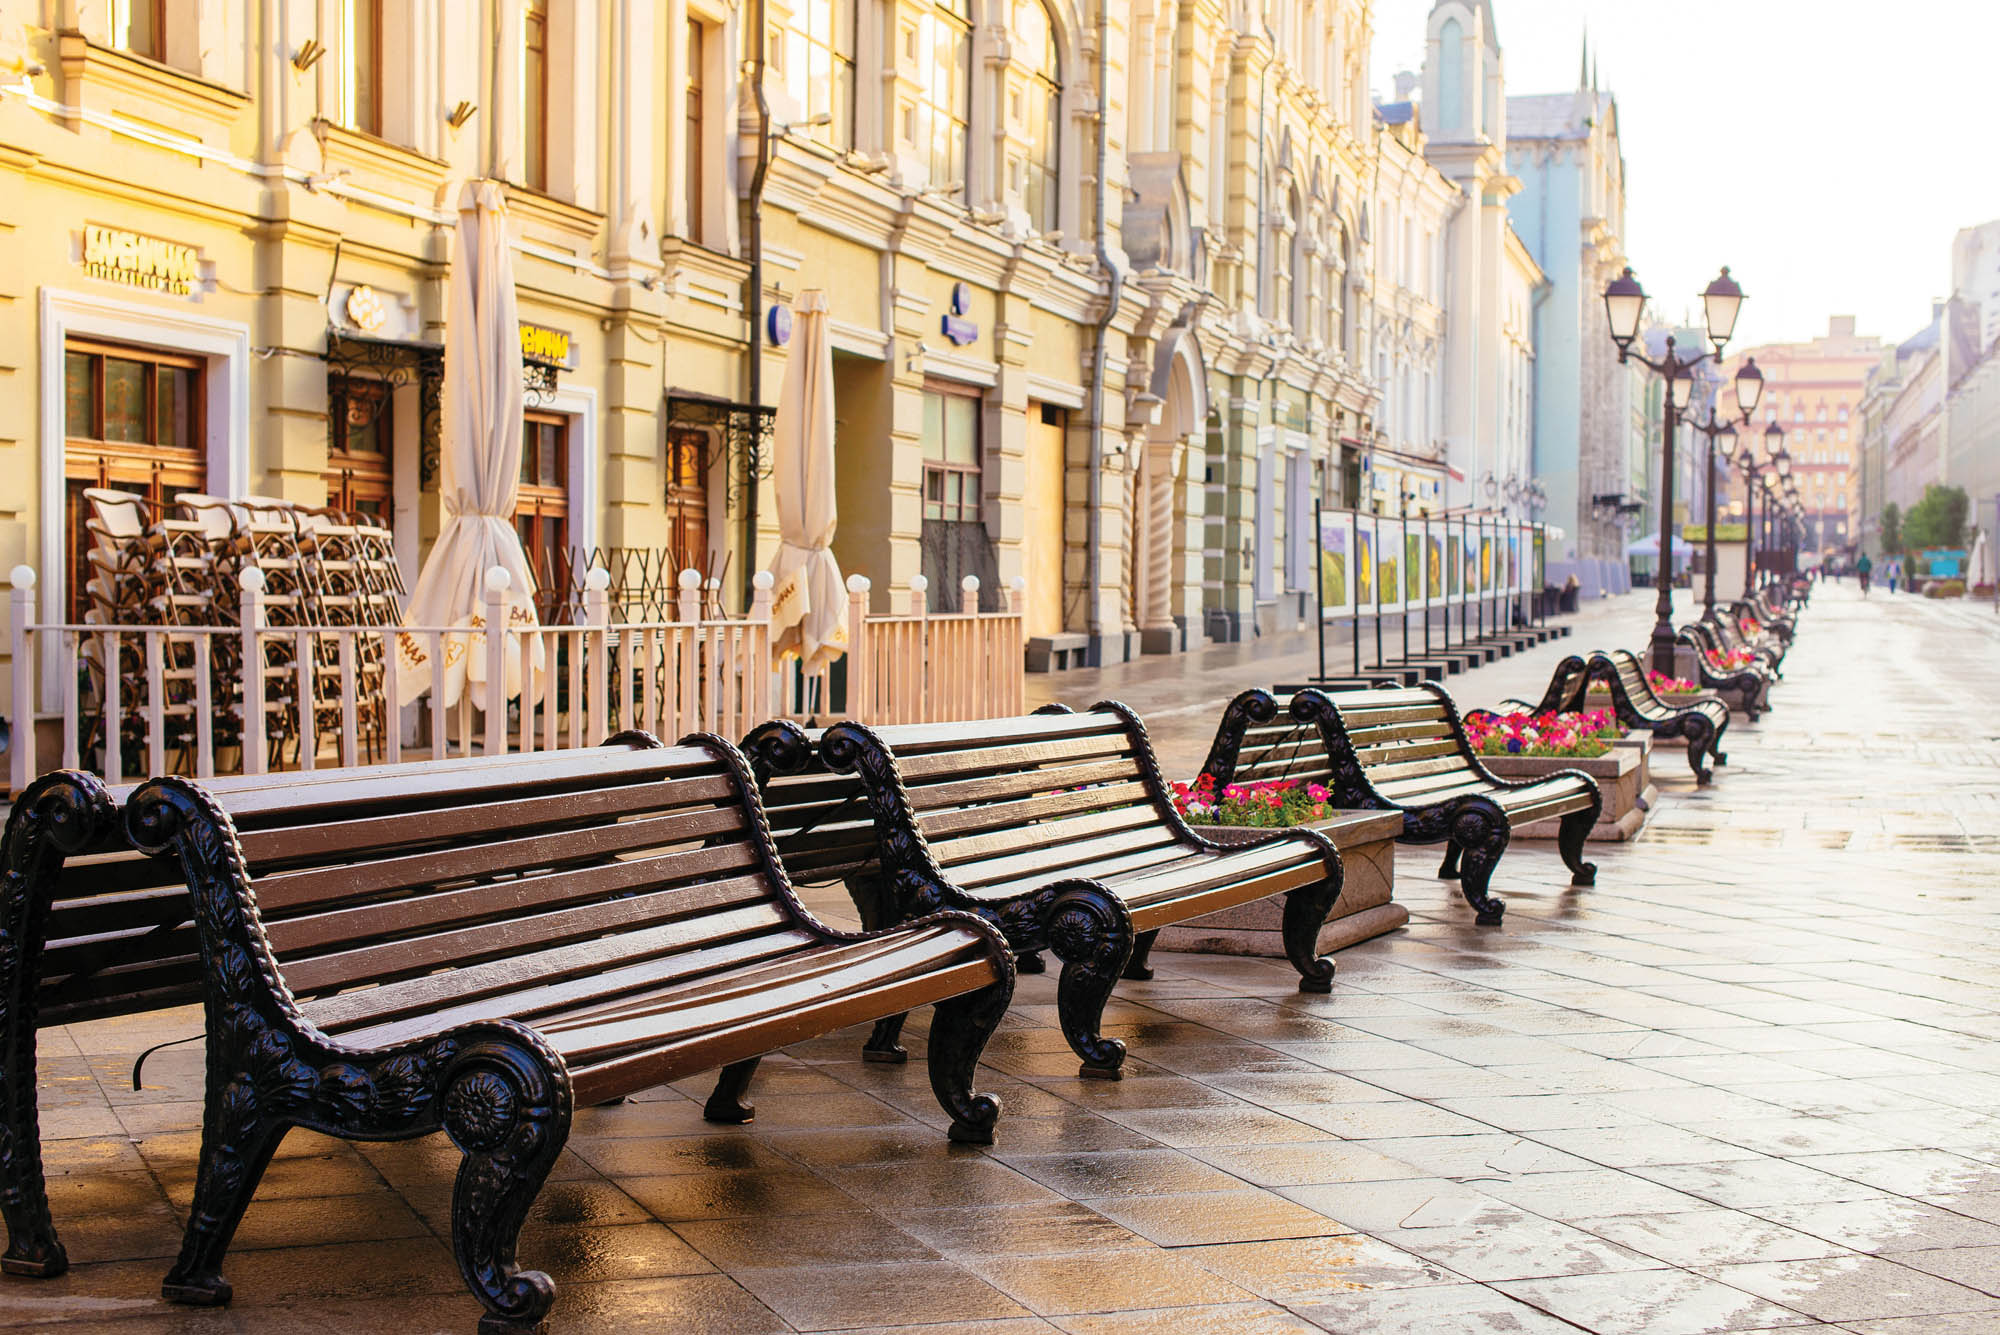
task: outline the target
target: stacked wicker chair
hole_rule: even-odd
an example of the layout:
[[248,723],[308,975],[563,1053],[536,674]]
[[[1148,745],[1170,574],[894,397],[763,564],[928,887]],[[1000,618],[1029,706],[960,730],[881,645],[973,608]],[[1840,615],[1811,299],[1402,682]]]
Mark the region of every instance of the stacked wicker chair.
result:
[[[244,575],[253,568],[263,576],[262,622],[274,630],[309,627],[391,627],[400,624],[405,588],[390,533],[374,516],[303,508],[281,499],[184,493],[164,512],[129,492],[87,490],[86,625],[239,627]],[[310,655],[312,721],[318,736],[340,736],[344,704],[341,635],[265,635],[259,643],[251,693],[258,701],[246,709],[241,637],[229,634],[167,635],[163,660],[165,743],[177,768],[190,768],[199,655],[210,654],[214,740],[219,747],[240,745],[244,716],[260,716],[271,764],[295,763],[305,738],[297,703],[301,648]],[[384,687],[388,661],[387,636],[353,636],[353,686],[358,740],[372,759],[380,756],[389,726]],[[149,743],[149,668],[142,640],[131,636],[118,644],[116,672],[122,755],[136,759]],[[79,655],[87,717],[100,720],[110,692],[103,639],[86,634]],[[87,752],[102,747],[101,734],[79,739]]]

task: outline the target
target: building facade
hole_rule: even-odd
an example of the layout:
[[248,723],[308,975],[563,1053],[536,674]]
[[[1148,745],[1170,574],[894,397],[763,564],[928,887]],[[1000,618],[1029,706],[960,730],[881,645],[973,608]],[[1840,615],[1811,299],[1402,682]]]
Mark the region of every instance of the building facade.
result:
[[1427,18],[1427,54],[1422,73],[1397,75],[1398,101],[1380,105],[1375,202],[1376,379],[1383,387],[1381,416],[1364,495],[1383,513],[1425,513],[1474,506],[1528,514],[1534,381],[1533,307],[1545,282],[1540,269],[1508,221],[1505,202],[1514,185],[1501,168],[1505,123],[1504,61],[1490,4],[1439,0]]
[[1970,503],[1969,522],[1991,533],[1994,524],[1996,497],[2000,497],[2000,220],[1959,231],[1953,245],[1953,292],[1946,308],[1944,336],[1944,469],[1947,482],[1965,489]]
[[1883,349],[1878,337],[1857,335],[1852,316],[1833,316],[1825,334],[1805,342],[1745,348],[1733,353],[1723,369],[1730,378],[1746,359],[1754,358],[1765,380],[1757,417],[1758,439],[1771,422],[1781,427],[1804,513],[1801,551],[1831,555],[1845,550],[1859,541],[1862,504],[1861,418],[1868,377],[1881,360]]
[[1883,508],[1892,502],[1905,514],[1923,495],[1927,487],[1945,481],[1944,434],[1940,418],[1944,401],[1944,371],[1941,347],[1944,303],[1935,303],[1932,323],[1895,348],[1893,371],[1886,356],[1877,371],[1885,401],[1878,444],[1883,479],[1879,503],[1873,503],[1878,522]]
[[824,288],[833,307],[841,563],[886,591],[928,574],[935,605],[953,606],[962,574],[981,575],[986,599],[1025,579],[1030,636],[1101,662],[1274,627],[1305,608],[1312,502],[1355,502],[1382,392],[1370,364],[1375,121],[1365,82],[1371,28],[1365,0],[1291,0],[1248,9],[1205,0],[1082,5],[1055,0],[672,0],[661,7],[538,0],[343,0],[302,10],[230,0],[16,0],[1,29],[0,148],[0,220],[22,260],[0,329],[0,364],[32,390],[0,406],[0,439],[17,454],[0,548],[41,571],[46,616],[69,610],[84,488],[267,495],[382,514],[412,571],[438,525],[436,475],[445,297],[459,187],[477,177],[505,182],[531,397],[519,529],[548,579],[604,549],[655,550],[718,576],[733,607],[777,541],[764,441],[785,364],[784,311],[803,288]]
[[1550,495],[1546,518],[1567,534],[1549,566],[1558,580],[1579,561],[1623,565],[1627,531],[1621,506],[1634,502],[1633,488],[1654,456],[1644,437],[1644,368],[1619,362],[1608,332],[1602,290],[1624,265],[1625,173],[1615,97],[1595,86],[1586,55],[1575,91],[1507,98],[1506,171],[1520,184],[1507,202],[1513,225],[1548,280],[1536,303],[1533,468]]

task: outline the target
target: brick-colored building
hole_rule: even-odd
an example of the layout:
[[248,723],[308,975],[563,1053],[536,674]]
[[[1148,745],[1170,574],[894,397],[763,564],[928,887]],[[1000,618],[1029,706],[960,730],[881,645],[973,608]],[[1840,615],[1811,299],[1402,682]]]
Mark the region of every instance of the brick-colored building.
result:
[[[1878,337],[1856,335],[1853,316],[1833,316],[1826,334],[1806,342],[1773,344],[1737,350],[1724,368],[1726,384],[1746,358],[1755,358],[1766,384],[1757,415],[1757,432],[1748,435],[1762,448],[1762,431],[1774,420],[1783,428],[1808,528],[1802,551],[1828,553],[1852,546],[1860,532],[1861,405],[1868,373],[1881,360],[1883,349]],[[1743,517],[1742,480],[1738,473],[1728,508],[1718,513],[1732,520]]]

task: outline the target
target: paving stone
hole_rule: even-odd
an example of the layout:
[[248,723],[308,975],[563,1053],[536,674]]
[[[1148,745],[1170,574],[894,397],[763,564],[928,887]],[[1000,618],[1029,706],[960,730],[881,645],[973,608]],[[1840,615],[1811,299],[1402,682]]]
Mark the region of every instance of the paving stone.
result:
[[[700,1117],[712,1075],[698,1075],[609,1108],[584,1108],[521,1237],[521,1260],[559,1279],[554,1332],[866,1330],[911,1335],[1297,1335],[1301,1332],[1847,1331],[1881,1335],[1988,1335],[2000,1325],[2000,961],[1987,906],[2000,864],[2000,733],[1985,696],[2000,632],[1989,612],[1828,589],[1814,596],[1769,720],[1731,725],[1731,764],[1705,789],[1660,764],[1661,801],[1640,840],[1597,850],[1598,885],[1576,890],[1546,848],[1511,849],[1494,882],[1510,905],[1504,928],[1477,928],[1430,849],[1399,849],[1397,898],[1413,913],[1407,928],[1343,951],[1332,993],[1304,996],[1283,960],[1156,953],[1154,981],[1121,983],[1105,1026],[1132,1045],[1123,1081],[1082,1081],[1057,1025],[1055,973],[1025,977],[979,1079],[1006,1107],[992,1148],[949,1145],[921,1057],[927,1016],[913,1015],[908,1066],[863,1064],[858,1027],[772,1055],[757,1076],[755,1122],[725,1131]],[[132,1092],[131,1059],[147,1046],[201,1032],[199,1007],[44,1032],[39,1094],[52,1206],[76,1265],[53,1282],[0,1281],[9,1324],[138,1335],[464,1330],[478,1319],[447,1248],[457,1152],[443,1136],[357,1147],[301,1131],[288,1136],[236,1238],[231,1309],[199,1312],[162,1305],[157,1289],[193,1185],[201,1122],[201,1045],[161,1051]],[[1303,663],[1298,636],[1030,682],[1037,699],[1123,697],[1148,716],[1173,774],[1198,765],[1223,702],[1252,677]],[[1637,643],[1651,622],[1650,594],[1592,604],[1574,637],[1452,680],[1463,704],[1538,691],[1555,659],[1583,644]],[[807,887],[816,909],[855,921],[839,887]]]

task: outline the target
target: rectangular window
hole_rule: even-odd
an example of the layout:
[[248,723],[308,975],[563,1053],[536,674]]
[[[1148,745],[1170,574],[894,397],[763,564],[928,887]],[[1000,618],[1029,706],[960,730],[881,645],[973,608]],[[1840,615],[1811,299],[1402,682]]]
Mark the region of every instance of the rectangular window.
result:
[[923,449],[924,455],[924,517],[927,521],[980,522],[982,477],[979,442],[979,399],[958,392],[926,392],[924,399]]
[[344,14],[344,40],[347,57],[343,93],[349,127],[376,136],[383,134],[382,97],[383,32],[382,27],[384,0],[348,0]]
[[687,78],[684,93],[685,140],[683,170],[688,233],[693,240],[701,237],[705,197],[703,187],[704,140],[703,127],[703,75],[706,46],[706,27],[699,19],[689,19],[686,41]]
[[522,72],[523,182],[532,189],[545,192],[548,187],[549,71],[548,64],[548,0],[525,0]]
[[393,517],[394,404],[392,387],[385,382],[342,375],[329,376],[328,463],[325,478],[329,508],[346,513],[369,515],[389,527]]
[[541,589],[550,589],[567,567],[569,498],[567,489],[570,418],[564,415],[531,411],[525,414],[521,465],[516,510],[516,525],[530,566]]
[[772,62],[806,121],[826,117],[826,123],[803,126],[801,130],[819,142],[844,151],[854,144],[856,21],[857,0],[805,0],[793,13],[788,28],[772,34]]
[[164,63],[166,57],[165,22],[166,0],[112,0],[112,35],[114,45],[133,54]]
[[204,415],[204,363],[199,359],[121,345],[69,340],[65,350],[64,426],[69,618],[80,622],[89,606],[90,567],[85,553],[92,542],[85,522],[91,511],[83,493],[90,488],[108,488],[139,494],[158,509],[183,490],[200,491],[205,486]]
[[968,0],[934,0],[922,19],[919,40],[922,85],[916,110],[912,147],[919,158],[927,163],[929,183],[954,196],[962,196],[965,188],[966,154],[969,126],[972,33]]

